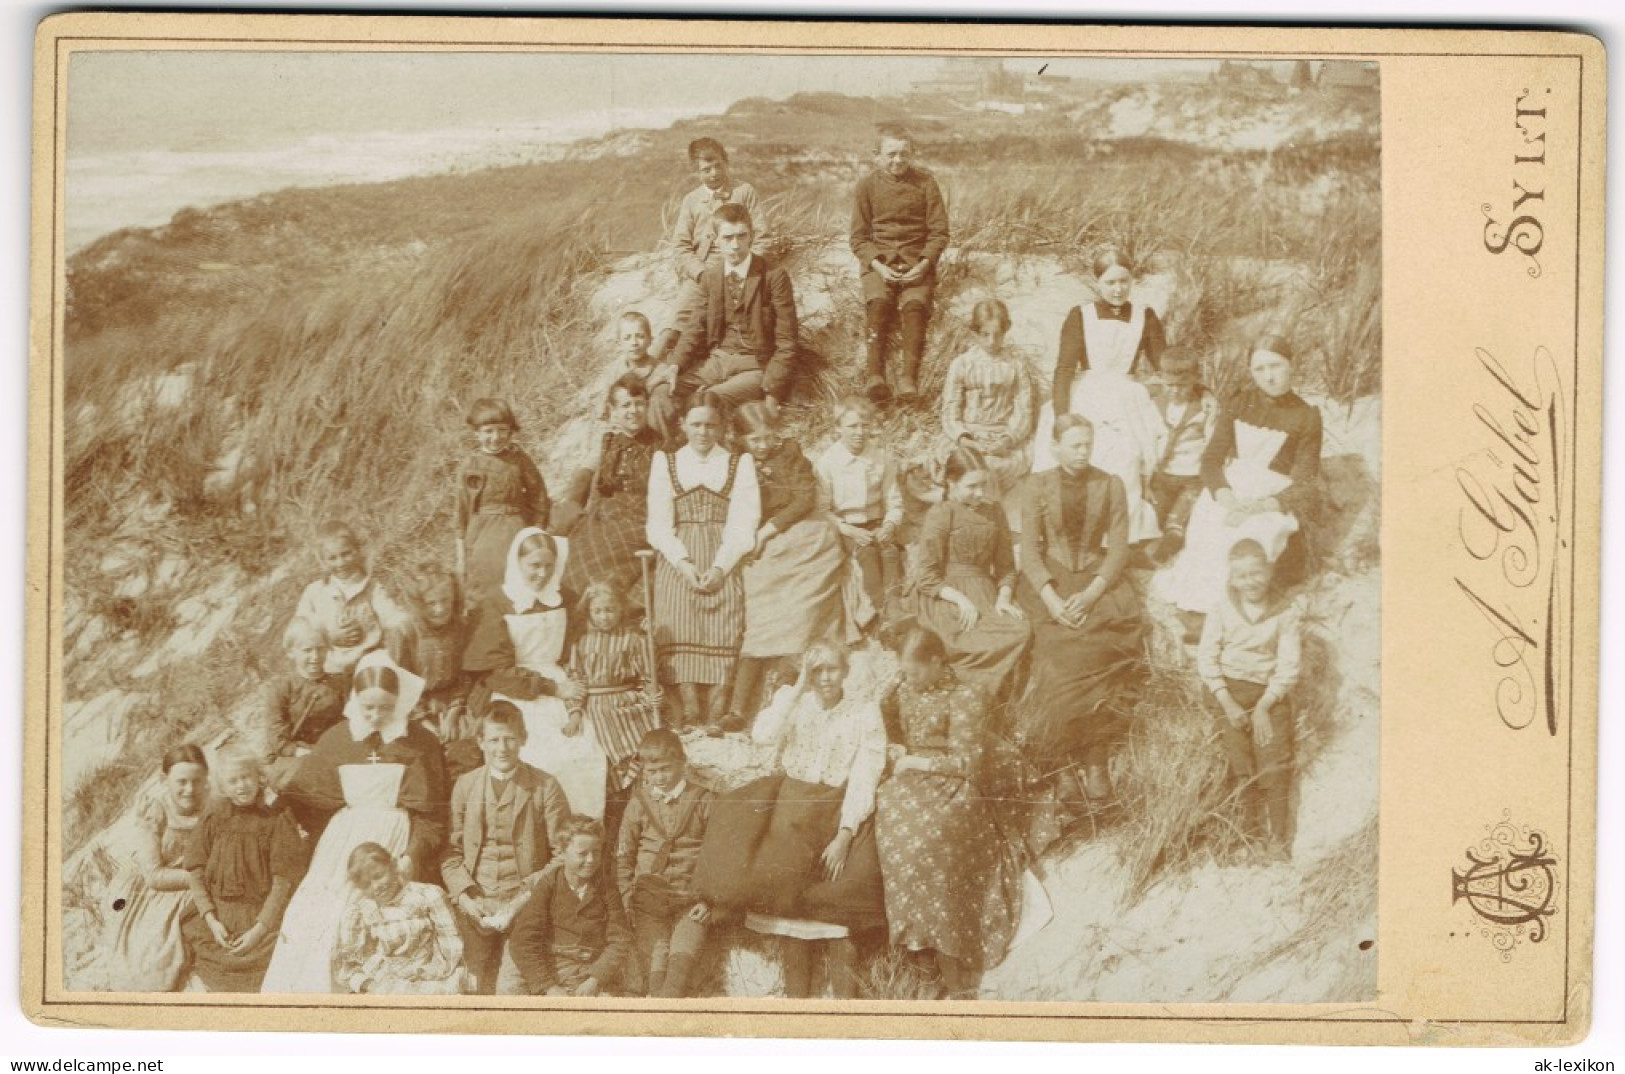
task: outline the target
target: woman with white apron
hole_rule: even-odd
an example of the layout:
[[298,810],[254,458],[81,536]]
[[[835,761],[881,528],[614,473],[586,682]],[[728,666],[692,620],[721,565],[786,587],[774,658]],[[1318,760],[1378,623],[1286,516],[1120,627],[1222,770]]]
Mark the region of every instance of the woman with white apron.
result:
[[1122,479],[1127,499],[1130,545],[1160,536],[1148,483],[1160,456],[1165,427],[1146,387],[1131,377],[1141,359],[1153,369],[1163,343],[1162,327],[1153,309],[1127,301],[1133,274],[1122,257],[1109,250],[1096,258],[1094,269],[1102,300],[1072,309],[1063,327],[1052,402],[1041,409],[1035,434],[1033,473],[1054,469],[1056,463],[1050,450],[1055,414],[1070,412],[1089,419],[1095,430],[1091,465]]
[[355,892],[348,879],[348,860],[355,847],[373,841],[394,855],[413,857],[413,870],[436,869],[437,856],[445,825],[439,818],[446,796],[442,749],[432,732],[408,719],[422,691],[424,680],[395,665],[384,651],[376,649],[360,659],[345,710],[346,721],[325,731],[281,797],[311,836],[318,839],[309,868],[283,914],[281,935],[261,986],[262,993],[327,993],[344,990],[332,978],[332,958],[340,924]]
[[[506,700],[521,711],[527,733],[520,758],[558,779],[574,813],[603,818],[609,762],[584,717],[585,689],[566,672],[570,639],[569,611],[573,601],[562,586],[570,543],[533,527],[519,531],[510,547],[502,586],[477,606],[465,668],[485,672],[491,700]],[[477,647],[483,651],[477,661],[485,667],[472,668],[470,659]]]
[[1177,560],[1153,580],[1152,596],[1185,612],[1206,615],[1223,599],[1226,590],[1230,547],[1247,537],[1260,542],[1272,563],[1277,561],[1304,520],[1312,518],[1320,470],[1322,423],[1319,411],[1292,391],[1293,357],[1288,341],[1268,335],[1255,344],[1248,362],[1254,385],[1222,410],[1202,459],[1202,477],[1205,488],[1191,511],[1185,544]]

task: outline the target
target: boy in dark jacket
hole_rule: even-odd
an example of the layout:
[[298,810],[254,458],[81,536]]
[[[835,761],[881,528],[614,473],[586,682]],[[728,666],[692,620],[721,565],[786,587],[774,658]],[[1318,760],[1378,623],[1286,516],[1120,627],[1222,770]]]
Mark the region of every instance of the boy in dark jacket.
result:
[[896,125],[879,126],[875,170],[859,181],[855,191],[850,240],[852,249],[859,262],[867,319],[867,361],[864,392],[874,401],[883,403],[892,393],[886,378],[886,345],[894,322],[900,319],[904,365],[897,380],[897,396],[907,399],[917,395],[919,369],[932,307],[936,264],[949,242],[949,223],[945,202],[936,180],[925,170],[913,166],[914,144],[908,130]]

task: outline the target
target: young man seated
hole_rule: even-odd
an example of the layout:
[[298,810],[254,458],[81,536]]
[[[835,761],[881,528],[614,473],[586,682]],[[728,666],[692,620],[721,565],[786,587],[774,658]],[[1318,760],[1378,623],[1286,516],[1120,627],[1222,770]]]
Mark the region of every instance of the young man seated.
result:
[[679,318],[689,324],[673,353],[650,377],[649,424],[671,443],[676,440],[678,419],[683,404],[696,391],[708,391],[729,408],[764,396],[779,404],[788,397],[796,370],[798,328],[793,286],[787,272],[751,250],[754,234],[751,218],[745,207],[730,202],[719,207],[714,217],[715,241],[723,257],[703,270],[691,305]]

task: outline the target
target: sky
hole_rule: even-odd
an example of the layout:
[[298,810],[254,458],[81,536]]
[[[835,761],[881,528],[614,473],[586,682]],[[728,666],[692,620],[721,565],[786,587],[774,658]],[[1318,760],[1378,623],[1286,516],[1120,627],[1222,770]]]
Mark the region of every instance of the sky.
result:
[[[524,149],[598,136],[617,128],[664,128],[681,118],[718,113],[744,97],[784,98],[800,92],[838,92],[860,96],[890,96],[969,61],[931,57],[501,52],[120,51],[80,53],[71,60],[68,82],[66,236],[70,253],[119,228],[162,226],[181,208],[201,208],[290,187],[389,181],[412,175],[520,161]],[[1011,66],[1108,81],[1205,76],[1212,63],[1186,60],[1097,60],[1024,58]]]
[[[632,127],[641,113],[700,114],[719,111],[745,96],[784,97],[798,92],[835,91],[858,95],[886,95],[905,91],[915,79],[936,75],[945,61],[934,57],[673,55],[497,53],[121,52],[76,55],[69,78],[68,154],[164,150],[185,151],[255,148],[320,133],[409,132],[469,126],[559,122],[575,115],[625,112]],[[1025,60],[1035,70],[1047,63],[1052,74],[1131,80],[1206,69],[1200,61]]]

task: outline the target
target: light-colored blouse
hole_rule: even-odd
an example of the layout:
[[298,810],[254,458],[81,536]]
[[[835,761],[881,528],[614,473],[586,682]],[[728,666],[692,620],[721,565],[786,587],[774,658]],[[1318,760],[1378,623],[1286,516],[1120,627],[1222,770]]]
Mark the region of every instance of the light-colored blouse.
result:
[[845,697],[833,708],[825,710],[809,689],[796,701],[794,686],[777,689],[768,707],[758,716],[751,733],[754,742],[777,746],[779,767],[791,778],[832,787],[846,786],[841,811],[841,827],[855,831],[873,812],[876,792],[885,767],[887,738],[879,703]]
[[[747,554],[754,550],[756,532],[760,519],[760,496],[754,461],[749,454],[739,456],[728,501],[728,508],[721,541],[712,566],[726,574]],[[674,566],[690,555],[675,529],[674,496],[666,452],[655,452],[650,472],[646,533],[649,544]],[[678,482],[685,491],[703,486],[719,493],[728,485],[730,453],[716,447],[703,459],[690,446],[683,446],[674,455]],[[703,572],[709,565],[695,564]]]

